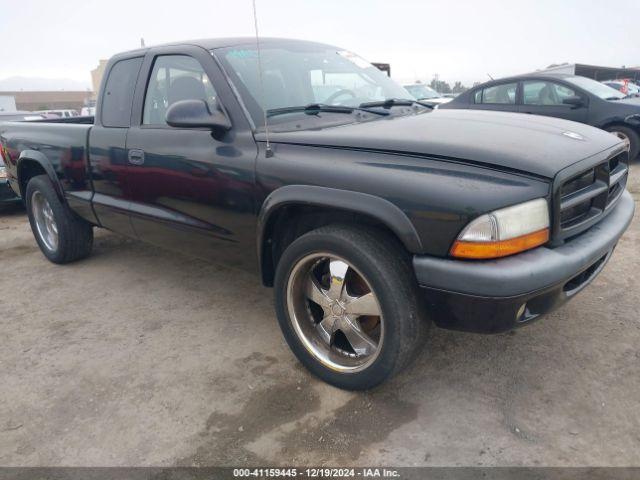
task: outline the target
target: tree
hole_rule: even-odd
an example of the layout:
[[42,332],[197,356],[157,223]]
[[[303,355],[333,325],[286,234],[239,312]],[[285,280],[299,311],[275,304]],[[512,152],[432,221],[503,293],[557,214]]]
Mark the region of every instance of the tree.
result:
[[456,81],[452,89],[452,92],[457,94],[460,93],[461,93],[468,89],[459,81]]
[[450,86],[447,82],[439,80],[439,78],[437,74],[436,74],[430,83],[430,87],[440,93],[451,93],[451,90],[452,91]]

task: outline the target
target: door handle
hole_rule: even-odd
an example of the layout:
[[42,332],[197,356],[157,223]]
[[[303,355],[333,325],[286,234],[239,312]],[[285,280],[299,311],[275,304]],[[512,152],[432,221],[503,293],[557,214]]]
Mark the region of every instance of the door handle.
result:
[[130,149],[128,152],[128,160],[130,164],[136,165],[140,165],[144,164],[145,159],[145,155],[143,150],[138,149]]

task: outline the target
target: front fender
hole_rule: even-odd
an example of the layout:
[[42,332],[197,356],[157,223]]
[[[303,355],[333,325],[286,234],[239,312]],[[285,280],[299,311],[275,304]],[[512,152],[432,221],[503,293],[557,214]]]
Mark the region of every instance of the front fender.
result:
[[393,231],[410,253],[423,251],[420,238],[411,222],[402,210],[388,200],[369,194],[326,187],[307,185],[289,185],[276,189],[265,199],[258,217],[258,223],[257,242],[260,265],[262,264],[264,238],[271,216],[281,207],[294,204],[334,208],[350,212],[367,215],[379,221]]

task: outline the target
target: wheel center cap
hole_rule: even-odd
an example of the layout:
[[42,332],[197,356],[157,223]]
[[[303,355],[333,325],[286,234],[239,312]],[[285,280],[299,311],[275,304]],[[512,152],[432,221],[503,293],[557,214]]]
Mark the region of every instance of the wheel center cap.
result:
[[344,310],[342,306],[338,303],[336,301],[331,307],[332,313],[336,316],[342,316],[344,312]]

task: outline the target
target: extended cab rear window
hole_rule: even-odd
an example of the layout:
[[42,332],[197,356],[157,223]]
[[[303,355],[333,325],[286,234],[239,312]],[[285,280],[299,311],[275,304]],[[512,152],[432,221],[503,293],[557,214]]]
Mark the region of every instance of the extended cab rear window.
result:
[[120,127],[125,128],[130,126],[130,122],[132,107],[132,103],[136,81],[142,62],[142,57],[138,57],[119,61],[112,66],[105,87],[103,96],[101,113],[102,125],[106,127]]

